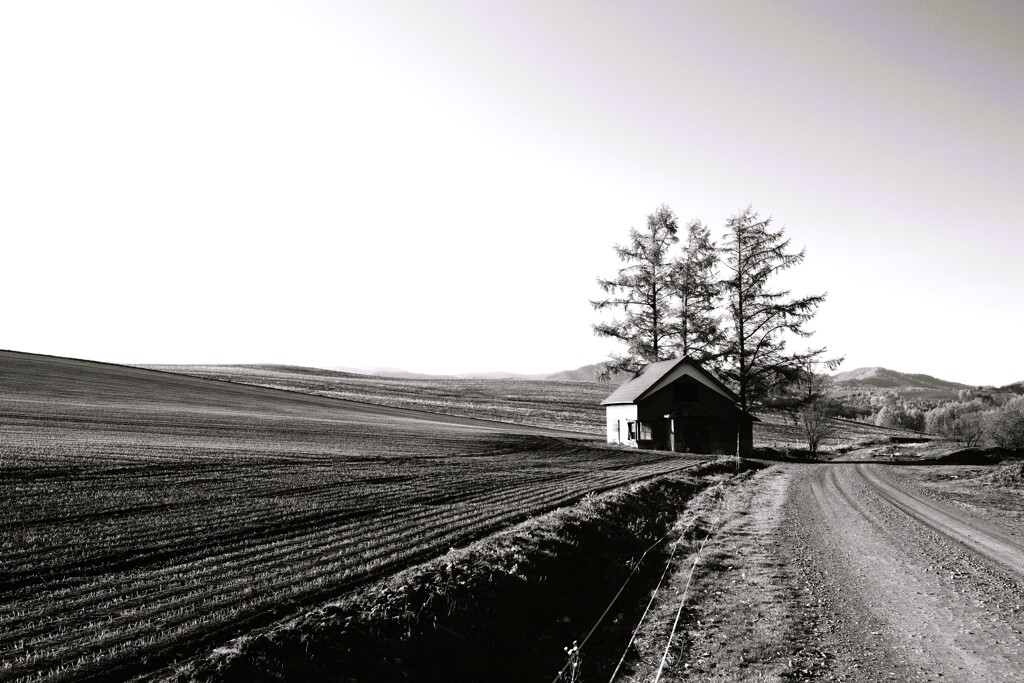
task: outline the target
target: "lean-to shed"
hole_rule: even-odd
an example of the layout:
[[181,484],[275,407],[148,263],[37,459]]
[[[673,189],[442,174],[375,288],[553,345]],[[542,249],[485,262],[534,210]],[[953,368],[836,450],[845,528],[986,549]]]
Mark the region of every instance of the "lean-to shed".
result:
[[759,420],[738,406],[739,397],[713,374],[687,356],[650,364],[620,386],[601,403],[606,407],[607,425],[607,441],[640,448],[711,454],[718,453],[751,457],[753,448],[752,423]]

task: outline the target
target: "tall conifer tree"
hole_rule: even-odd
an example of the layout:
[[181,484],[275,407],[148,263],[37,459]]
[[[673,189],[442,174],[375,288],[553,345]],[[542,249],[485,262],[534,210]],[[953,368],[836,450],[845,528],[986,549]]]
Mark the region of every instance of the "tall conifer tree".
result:
[[605,376],[618,372],[636,372],[646,364],[670,358],[675,350],[675,326],[672,298],[672,258],[670,253],[672,246],[678,242],[678,225],[676,217],[666,204],[661,206],[648,216],[646,231],[631,229],[629,245],[615,245],[615,251],[624,265],[613,279],[598,279],[598,283],[609,298],[590,302],[597,311],[611,310],[621,312],[622,317],[593,325],[596,335],[617,339],[626,344],[626,353],[612,356],[606,364]]
[[822,362],[832,369],[839,360],[821,361],[825,348],[793,353],[786,350],[787,339],[809,337],[813,333],[805,329],[826,297],[824,293],[792,299],[791,291],[773,288],[776,275],[803,262],[806,251],[790,252],[790,240],[784,237],[784,229],[771,232],[771,218],[761,219],[751,206],[728,220],[722,250],[727,278],[722,281],[726,298],[726,317],[729,324],[722,373],[739,393],[741,406],[745,410],[761,405],[799,380],[804,369],[811,363]]
[[676,322],[677,348],[679,355],[688,356],[701,363],[713,362],[720,356],[724,339],[721,316],[718,310],[721,299],[721,286],[718,280],[719,255],[708,228],[697,219],[687,224],[687,233],[684,239],[682,252],[676,261],[672,273],[673,290],[677,299]]

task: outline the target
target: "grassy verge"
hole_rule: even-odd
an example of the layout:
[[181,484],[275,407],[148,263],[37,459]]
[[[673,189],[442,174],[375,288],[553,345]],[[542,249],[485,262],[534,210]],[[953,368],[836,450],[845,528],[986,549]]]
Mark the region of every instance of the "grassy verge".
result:
[[192,663],[170,677],[178,681],[290,681],[294,680],[403,681],[512,681],[551,680],[565,662],[564,647],[583,640],[628,576],[634,574],[582,651],[582,676],[595,680],[614,665],[664,564],[667,543],[657,546],[637,565],[644,551],[670,530],[695,493],[712,484],[734,468],[732,461],[713,461],[684,476],[674,475],[587,500],[532,520],[379,583],[343,601],[319,609],[262,634],[238,639],[209,659]]
[[[674,564],[674,570],[659,593],[616,681],[652,681],[660,668],[660,682],[695,680],[745,683],[813,679],[828,669],[827,657],[810,646],[815,642],[816,622],[792,568],[780,562],[768,539],[779,522],[779,507],[785,495],[785,482],[778,467],[757,473],[729,487],[697,538]],[[709,538],[701,551],[698,541]]]

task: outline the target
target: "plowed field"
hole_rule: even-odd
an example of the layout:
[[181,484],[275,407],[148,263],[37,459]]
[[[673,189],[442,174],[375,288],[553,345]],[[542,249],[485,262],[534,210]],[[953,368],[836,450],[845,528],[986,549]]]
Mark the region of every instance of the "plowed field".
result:
[[440,378],[400,378],[365,375],[309,367],[278,365],[167,365],[148,368],[212,379],[276,388],[310,394],[438,413],[544,427],[605,436],[605,409],[599,404],[615,387],[606,383],[575,381],[550,381],[512,378],[486,379]]
[[666,453],[619,450],[560,432],[346,401],[126,367],[0,351],[0,680],[127,680],[213,648],[235,636],[502,527],[601,490],[688,467],[694,460]]

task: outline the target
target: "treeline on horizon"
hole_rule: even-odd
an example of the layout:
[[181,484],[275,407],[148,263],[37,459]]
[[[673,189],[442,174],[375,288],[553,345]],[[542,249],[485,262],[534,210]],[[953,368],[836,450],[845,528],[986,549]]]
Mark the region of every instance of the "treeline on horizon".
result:
[[836,410],[849,411],[863,411],[855,419],[880,426],[900,428],[940,436],[964,443],[968,448],[987,444],[1006,449],[1024,449],[1024,396],[1010,392],[961,390],[956,400],[925,400],[901,397],[893,393],[863,397],[858,403],[852,406],[833,400]]

